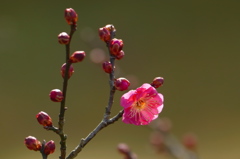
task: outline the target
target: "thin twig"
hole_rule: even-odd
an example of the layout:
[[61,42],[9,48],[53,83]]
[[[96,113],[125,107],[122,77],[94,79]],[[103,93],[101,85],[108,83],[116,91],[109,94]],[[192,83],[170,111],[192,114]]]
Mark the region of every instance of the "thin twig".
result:
[[[122,110],[115,116],[110,119],[109,119],[111,114],[111,110],[113,103],[114,96],[116,89],[114,85],[115,76],[114,75],[115,57],[111,56],[109,47],[109,43],[108,42],[106,43],[109,51],[110,59],[111,64],[113,69],[109,75],[110,94],[109,97],[108,105],[106,106],[105,113],[102,120],[95,129],[91,132],[89,134],[86,138],[82,139],[81,140],[79,145],[68,155],[66,159],[71,159],[75,158],[78,154],[84,148],[86,144],[94,138],[99,131],[111,124],[112,124],[120,118],[121,118],[123,114],[123,110]],[[111,31],[111,38],[112,40],[116,32]]]
[[45,146],[46,142],[47,141],[43,140],[42,145],[40,152],[42,155],[42,159],[47,159],[48,157],[49,156],[45,154],[44,151]]
[[65,159],[66,155],[66,142],[67,136],[64,132],[63,129],[65,120],[64,117],[66,108],[65,105],[67,90],[69,75],[68,77],[69,70],[71,63],[69,62],[70,50],[70,46],[71,40],[73,35],[76,30],[76,24],[72,24],[74,25],[71,25],[71,28],[69,36],[70,36],[69,44],[66,45],[66,60],[65,58],[66,64],[66,68],[64,77],[63,86],[63,99],[60,106],[60,110],[58,126],[59,126],[58,131],[58,133],[61,139],[60,143],[61,147],[60,146],[61,156],[58,157],[61,159]]
[[106,121],[102,120],[99,124],[85,139],[81,139],[81,141],[79,145],[68,155],[66,159],[71,159],[75,158],[78,154],[78,153],[82,151],[82,150],[88,142],[92,140],[100,130],[101,130],[105,127],[106,127],[111,124],[112,124],[118,120],[118,119],[122,117],[123,113],[123,110],[121,110],[117,115],[110,119]]

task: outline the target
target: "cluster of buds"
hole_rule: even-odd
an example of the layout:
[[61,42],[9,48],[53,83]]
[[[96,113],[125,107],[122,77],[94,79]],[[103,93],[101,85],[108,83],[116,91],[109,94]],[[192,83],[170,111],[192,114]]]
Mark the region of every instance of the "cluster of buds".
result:
[[[71,39],[73,34],[76,29],[78,17],[77,13],[71,8],[67,8],[64,13],[64,17],[66,21],[71,27],[70,35],[65,32],[61,32],[58,36],[58,42],[66,47],[66,59],[65,63],[61,66],[61,75],[64,80],[63,85],[63,92],[59,89],[54,89],[50,91],[49,96],[51,101],[56,102],[61,102],[61,106],[59,118],[59,128],[53,126],[52,120],[50,116],[45,112],[41,111],[36,116],[38,123],[48,130],[52,130],[58,134],[61,138],[61,150],[65,151],[66,147],[65,142],[65,134],[62,133],[62,129],[64,121],[64,111],[66,110],[65,103],[67,83],[68,79],[73,75],[74,71],[73,64],[83,61],[86,55],[85,51],[76,51],[69,55],[70,51],[70,45]],[[129,124],[142,125],[146,125],[156,118],[162,110],[163,106],[163,95],[157,92],[155,88],[157,88],[163,85],[164,79],[161,77],[156,77],[151,84],[144,84],[140,87],[135,90],[132,90],[122,96],[120,104],[125,108],[116,117],[123,117],[123,122]],[[114,74],[114,68],[115,70],[114,61],[115,59],[120,60],[125,56],[123,49],[124,44],[122,39],[114,38],[116,30],[114,26],[109,24],[99,29],[99,35],[100,39],[106,43],[108,48],[110,56],[109,61],[105,61],[102,65],[103,70],[110,75],[110,85],[112,90],[111,93],[116,90],[123,91],[128,90],[130,83],[127,79],[122,77],[115,79]],[[27,148],[36,151],[40,151],[43,155],[47,156],[55,151],[55,144],[53,140],[46,142],[45,141],[41,142],[32,136],[26,137],[24,142]],[[119,152],[123,154],[127,158],[135,159],[138,157],[133,153],[132,153],[126,144],[119,144],[118,148]],[[106,114],[107,116],[110,109],[111,109],[111,105],[109,105],[106,110]],[[65,158],[65,153],[62,153],[60,158]],[[136,113],[132,113],[132,109],[133,110],[139,113]],[[139,117],[133,115],[138,115],[143,114]],[[103,122],[107,123],[104,118]],[[127,104],[131,102],[133,104]],[[113,121],[110,118],[109,121]],[[116,120],[115,116],[113,119]]]
[[[101,28],[99,28],[99,36],[102,41],[106,42],[109,50],[110,56],[114,58],[115,59],[119,60],[123,58],[125,54],[123,50],[122,51],[123,46],[123,42],[122,39],[117,39],[112,37],[114,36],[116,31],[115,27],[111,24],[109,24]],[[120,91],[122,91],[127,90],[130,85],[130,82],[125,78],[117,78],[119,79],[115,79],[114,84],[116,89]],[[105,72],[110,74],[111,73],[113,72],[115,66],[112,65],[112,62],[108,61],[106,61],[102,63],[102,67]]]
[[29,150],[39,151],[45,155],[47,155],[52,154],[55,150],[55,144],[53,140],[51,140],[46,143],[45,142],[44,140],[42,143],[34,137],[33,136],[29,136],[25,138],[24,143]]
[[[185,134],[182,138],[182,144],[181,144],[171,131],[172,129],[172,125],[171,121],[167,118],[157,119],[152,125],[150,125],[154,131],[152,133],[150,137],[150,142],[153,147],[156,151],[158,153],[166,153],[170,154],[176,158],[180,158],[178,157],[181,156],[181,158],[198,158],[195,152],[196,152],[197,148],[197,139],[195,134],[189,133]],[[179,150],[180,151],[175,151],[175,150]]]
[[[68,73],[67,76],[68,74],[68,79],[72,76],[74,72],[74,68],[72,64],[73,63],[77,63],[83,61],[86,55],[84,51],[75,51],[69,58],[69,63],[70,65],[68,69]],[[61,74],[63,78],[65,77],[65,73],[67,68],[67,63],[64,63],[61,67]]]
[[[46,156],[54,152],[55,150],[55,144],[53,140],[46,142],[45,141],[41,142],[34,137],[33,136],[29,136],[25,138],[24,142],[27,148],[31,150],[38,151],[39,151]],[[69,36],[67,32],[61,32],[58,36],[58,42],[63,45],[69,45],[71,40],[72,32],[76,30],[76,23],[78,19],[78,16],[76,12],[71,8],[67,8],[64,12],[64,17],[66,21],[70,26],[71,24],[71,32]],[[67,60],[69,61],[61,66],[61,74],[65,81],[65,74],[67,75],[68,79],[72,76],[74,72],[74,67],[73,69],[72,63],[77,63],[83,61],[83,60],[86,55],[84,51],[75,51]],[[53,125],[51,117],[45,112],[41,111],[36,116],[38,123],[48,130],[56,127],[53,127]],[[51,101],[56,102],[60,102],[64,99],[64,95],[61,90],[57,89],[54,89],[50,91],[49,96]]]
[[110,54],[116,58],[118,60],[122,59],[124,56],[125,55],[123,49],[122,51],[123,46],[123,42],[122,39],[117,39],[112,37],[114,36],[116,31],[115,27],[111,24],[106,25],[105,27],[99,28],[99,36],[101,40],[107,43],[109,48]]

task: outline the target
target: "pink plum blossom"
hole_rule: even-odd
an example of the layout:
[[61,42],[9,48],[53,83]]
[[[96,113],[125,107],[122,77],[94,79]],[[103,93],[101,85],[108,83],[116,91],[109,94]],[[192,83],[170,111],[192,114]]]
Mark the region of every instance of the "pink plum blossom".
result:
[[157,90],[149,84],[145,83],[140,87],[135,90],[131,90],[123,95],[120,102],[121,106],[124,107],[124,112],[122,120],[124,123],[138,125],[146,125],[150,123],[153,120],[157,118],[159,113],[162,111],[163,107],[163,95],[157,92]]

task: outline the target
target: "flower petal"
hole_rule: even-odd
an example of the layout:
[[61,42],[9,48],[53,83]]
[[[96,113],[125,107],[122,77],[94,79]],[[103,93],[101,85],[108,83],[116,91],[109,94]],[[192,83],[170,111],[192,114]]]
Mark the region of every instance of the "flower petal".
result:
[[135,102],[134,95],[136,91],[134,90],[130,90],[130,91],[126,93],[121,97],[120,101],[120,105],[125,108],[128,108],[129,107]]

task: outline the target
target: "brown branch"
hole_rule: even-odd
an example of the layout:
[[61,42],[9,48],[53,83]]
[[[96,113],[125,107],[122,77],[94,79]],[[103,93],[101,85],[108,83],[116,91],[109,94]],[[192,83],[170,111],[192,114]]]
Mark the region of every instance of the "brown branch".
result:
[[[117,115],[110,119],[109,119],[111,114],[111,110],[113,103],[114,96],[116,89],[114,85],[115,76],[114,75],[115,57],[111,56],[109,46],[109,42],[106,43],[109,51],[110,59],[111,64],[113,69],[109,75],[110,94],[109,97],[108,104],[106,107],[104,116],[102,120],[95,129],[91,132],[89,134],[86,138],[82,139],[79,145],[68,155],[66,159],[71,159],[75,158],[78,154],[84,148],[86,144],[94,138],[99,131],[111,124],[112,124],[120,118],[121,118],[123,114],[123,110],[120,111]],[[116,32],[111,31],[111,38],[112,40]],[[113,28],[112,29],[113,31]]]
[[117,115],[112,118],[108,120],[103,119],[99,124],[86,138],[82,139],[79,145],[68,155],[66,159],[71,159],[75,158],[78,154],[78,153],[82,151],[82,150],[88,142],[92,140],[96,135],[99,131],[111,124],[112,124],[118,120],[118,119],[122,117],[123,113],[123,110],[121,110]]
[[71,63],[69,62],[70,50],[70,46],[71,40],[73,35],[76,30],[76,24],[72,24],[74,25],[71,25],[71,28],[69,36],[70,36],[69,44],[66,45],[66,60],[65,58],[66,64],[66,68],[63,83],[63,100],[61,101],[60,110],[58,126],[59,126],[58,131],[60,132],[56,133],[59,135],[61,139],[60,143],[61,147],[60,146],[61,156],[60,154],[59,159],[65,159],[66,155],[66,143],[67,135],[65,134],[63,129],[65,120],[64,117],[66,108],[65,105],[67,90],[69,75],[68,77],[69,70]]

